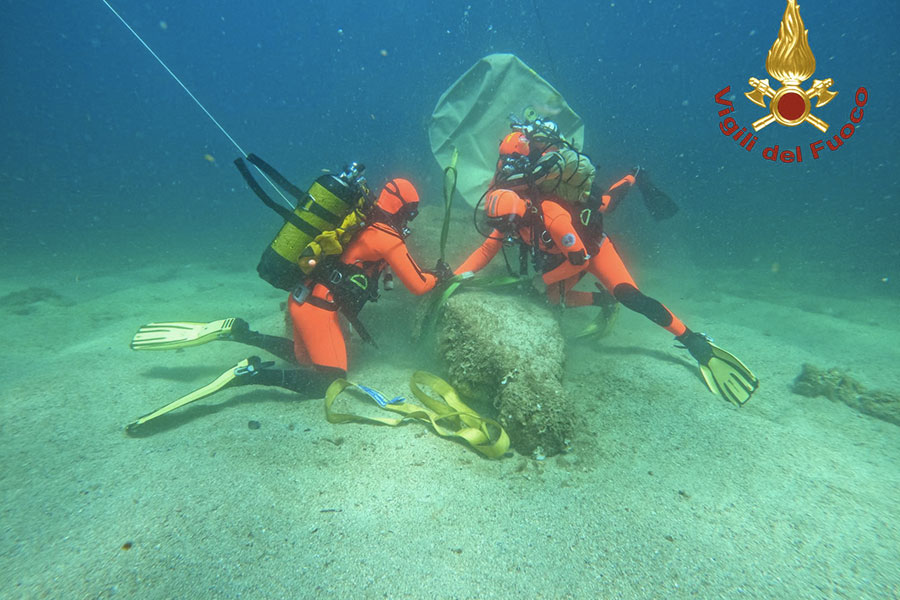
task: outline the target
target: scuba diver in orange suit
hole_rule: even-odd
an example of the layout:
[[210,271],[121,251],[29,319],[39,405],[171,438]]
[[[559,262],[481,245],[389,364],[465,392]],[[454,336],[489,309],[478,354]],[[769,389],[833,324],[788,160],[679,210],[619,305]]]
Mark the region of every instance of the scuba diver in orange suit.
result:
[[[556,125],[538,120],[539,136],[532,136],[520,131],[511,132],[501,143],[497,170],[484,199],[484,211],[492,230],[484,242],[455,270],[456,274],[478,271],[487,265],[506,243],[514,242],[529,247],[547,290],[549,301],[572,306],[607,303],[604,294],[572,291],[572,287],[587,273],[592,274],[617,301],[672,333],[700,364],[703,376],[712,391],[739,405],[745,403],[758,385],[758,381],[738,359],[712,344],[705,334],[693,332],[663,304],[641,292],[602,226],[602,216],[613,211],[633,184],[641,188],[651,212],[656,209],[659,215],[671,216],[677,208],[649,180],[639,168],[603,191],[597,190],[593,180],[593,169],[577,172],[560,165],[561,156],[555,150],[566,142],[558,135]],[[552,173],[558,186],[563,177],[580,178],[574,186],[581,202],[574,203],[554,192],[554,188],[541,184]],[[577,161],[587,157],[572,149]]]
[[[584,292],[572,299],[571,289],[586,272],[595,276],[617,301],[629,308],[644,315],[676,336],[682,336],[688,328],[661,303],[641,293],[606,234],[597,235],[573,219],[573,208],[566,203],[553,199],[543,199],[538,209],[530,200],[524,199],[512,190],[498,189],[489,192],[485,201],[485,212],[494,229],[482,245],[471,254],[455,271],[459,274],[484,268],[499,251],[507,240],[519,240],[529,245],[534,244],[540,252],[559,258],[548,262],[556,265],[541,275],[551,301],[557,299],[567,306],[583,306],[594,302],[594,294]],[[588,294],[591,302],[585,302]]]
[[171,349],[200,344],[216,340],[239,342],[260,348],[298,367],[289,369],[279,369],[255,356],[243,360],[211,383],[139,419],[128,426],[130,430],[173,409],[226,388],[248,384],[282,387],[312,397],[323,396],[331,382],[347,375],[346,343],[339,324],[338,311],[344,315],[364,340],[373,341],[356,317],[366,302],[377,300],[379,281],[384,274],[386,288],[392,279],[388,267],[413,294],[420,295],[432,290],[436,284],[452,276],[450,267],[440,259],[433,271],[421,269],[409,253],[404,239],[410,234],[407,224],[418,215],[419,197],[413,183],[396,177],[388,182],[367,212],[364,225],[352,237],[341,253],[325,260],[291,293],[288,306],[293,328],[293,340],[252,331],[244,319],[231,318],[209,323],[153,323],[142,326],[132,341],[131,348],[138,350]]
[[[614,299],[665,327],[676,336],[683,334],[686,329],[683,323],[661,304],[641,293],[609,239],[602,230],[602,215],[613,212],[642,174],[639,169],[619,180],[600,194],[592,188],[584,206],[576,206],[555,194],[545,194],[530,184],[542,175],[533,171],[547,166],[533,168],[528,178],[524,176],[533,144],[527,135],[516,131],[506,136],[500,144],[500,156],[496,173],[484,202],[485,211],[488,221],[494,228],[485,241],[455,272],[477,271],[486,266],[507,242],[518,240],[538,251],[548,300],[553,304],[562,304],[568,307],[609,304],[607,292],[585,292],[572,289],[587,272],[593,274]],[[535,162],[539,163],[556,148],[548,143],[539,146],[540,157]]]
[[223,339],[257,346],[305,368],[288,371],[261,369],[252,377],[247,378],[247,383],[279,386],[294,390],[321,395],[329,383],[336,378],[346,376],[348,366],[346,344],[337,313],[343,314],[364,341],[375,343],[357,317],[366,302],[377,300],[380,279],[384,274],[386,286],[392,283],[392,272],[414,295],[421,295],[433,289],[436,284],[452,275],[449,266],[439,260],[434,270],[423,270],[409,253],[405,240],[410,233],[408,225],[418,214],[419,196],[413,184],[406,179],[394,178],[387,183],[367,215],[365,226],[357,232],[339,257],[327,268],[316,271],[316,276],[301,283],[290,295],[288,309],[293,329],[293,341],[251,331],[243,320]]
[[[438,282],[450,276],[449,266],[439,260],[435,271],[423,271],[410,255],[404,240],[410,234],[406,224],[417,216],[419,199],[416,188],[406,179],[393,179],[386,184],[369,216],[367,224],[353,239],[340,257],[340,262],[333,271],[339,274],[314,283],[304,300],[296,291],[290,297],[289,308],[294,330],[294,352],[298,363],[347,371],[347,359],[345,343],[338,323],[337,310],[341,307],[363,339],[372,340],[355,318],[365,301],[377,299],[378,279],[387,266],[414,295],[421,295],[433,289]],[[351,282],[353,272],[364,275],[369,282],[364,290]],[[329,283],[336,279],[348,283],[342,287]]]

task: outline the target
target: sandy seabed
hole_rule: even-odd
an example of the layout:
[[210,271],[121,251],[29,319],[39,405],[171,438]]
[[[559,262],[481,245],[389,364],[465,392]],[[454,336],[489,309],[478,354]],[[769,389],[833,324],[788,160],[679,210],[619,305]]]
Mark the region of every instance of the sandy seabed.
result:
[[[245,317],[256,329],[281,335],[283,295],[257,279],[255,273],[199,264],[137,266],[125,272],[8,273],[0,295],[42,286],[59,295],[1,307],[2,315],[2,519],[0,545],[2,598],[618,598],[900,599],[900,428],[825,399],[794,395],[790,386],[804,362],[845,369],[873,389],[900,390],[897,303],[886,299],[860,302],[811,295],[786,284],[767,292],[715,285],[728,277],[675,278],[673,273],[641,272],[643,288],[747,362],[763,383],[748,405],[738,410],[707,391],[690,359],[666,334],[636,314],[623,314],[608,338],[570,344],[566,385],[577,405],[578,432],[573,452],[541,461],[513,454],[494,462],[413,422],[397,428],[325,422],[322,399],[302,399],[282,390],[250,387],[228,390],[171,414],[137,438],[124,435],[124,424],[203,384],[254,351],[225,341],[173,352],[132,352],[127,345],[138,325],[152,321]],[[363,313],[381,343],[379,350],[351,342],[351,379],[394,395],[406,394],[409,375],[419,367],[418,352],[404,341],[413,302],[397,291]]]

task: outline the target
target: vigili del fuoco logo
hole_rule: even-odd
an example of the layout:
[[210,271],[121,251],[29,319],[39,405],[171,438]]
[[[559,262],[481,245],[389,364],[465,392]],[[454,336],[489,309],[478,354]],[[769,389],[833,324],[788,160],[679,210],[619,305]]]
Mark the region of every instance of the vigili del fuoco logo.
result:
[[[771,86],[769,79],[750,78],[748,83],[753,88],[743,94],[754,104],[767,109],[768,113],[752,122],[752,132],[730,116],[719,122],[719,128],[724,135],[733,138],[746,152],[752,152],[759,138],[755,133],[774,123],[789,127],[810,125],[824,134],[829,131],[829,124],[812,111],[829,104],[839,93],[831,88],[836,84],[832,78],[814,79],[810,88],[803,89],[802,84],[815,73],[816,61],[808,42],[808,31],[804,27],[796,0],[788,0],[777,38],[768,53],[765,65],[767,73],[781,85]],[[861,122],[868,97],[866,87],[860,87],[855,91],[854,104],[849,114],[849,120],[833,136],[809,142],[807,155],[804,146],[781,150],[778,144],[764,148],[761,153],[764,159],[782,163],[803,162],[805,155],[817,160],[826,148],[834,153],[854,134],[856,124]],[[733,102],[725,97],[732,91],[730,85],[715,94],[715,103],[726,106],[718,112],[720,119],[736,110]]]

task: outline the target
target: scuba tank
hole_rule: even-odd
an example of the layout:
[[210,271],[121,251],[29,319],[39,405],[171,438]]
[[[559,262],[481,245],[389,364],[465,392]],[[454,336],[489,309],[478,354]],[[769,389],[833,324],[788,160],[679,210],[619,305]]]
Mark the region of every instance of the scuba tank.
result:
[[497,183],[505,186],[512,185],[522,187],[527,184],[535,187],[541,194],[558,196],[573,205],[585,202],[591,190],[596,170],[589,157],[577,149],[575,145],[564,138],[555,122],[539,118],[532,109],[527,109],[524,120],[510,113],[510,128],[525,135],[529,142],[530,152],[528,157],[501,157],[501,165],[494,178]]
[[364,211],[371,197],[363,172],[366,167],[353,161],[341,174],[326,173],[318,177],[305,193],[287,180],[273,168],[254,154],[249,154],[247,160],[256,166],[282,188],[298,200],[297,206],[292,212],[271,199],[253,178],[242,159],[238,158],[235,164],[251,188],[264,203],[278,213],[286,221],[263,253],[257,266],[259,276],[272,285],[286,291],[292,291],[310,269],[303,270],[299,263],[300,256],[310,243],[324,232],[338,228],[349,214],[356,210]]
[[260,277],[274,286],[289,291],[305,276],[298,263],[302,251],[324,231],[332,230],[341,225],[346,215],[359,207],[364,197],[354,183],[353,176],[345,172],[340,175],[326,174],[319,176],[307,191],[306,199],[298,204],[292,214],[298,219],[286,221],[270,244],[263,253],[257,266]]

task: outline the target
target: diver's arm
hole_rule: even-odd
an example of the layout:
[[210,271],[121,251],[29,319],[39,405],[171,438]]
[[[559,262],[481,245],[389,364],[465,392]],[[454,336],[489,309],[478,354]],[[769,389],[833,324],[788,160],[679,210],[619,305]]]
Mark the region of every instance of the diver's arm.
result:
[[631,188],[635,183],[635,175],[629,174],[613,184],[604,192],[592,188],[588,203],[589,207],[602,213],[612,213],[628,193]]
[[557,267],[543,275],[544,283],[548,285],[564,280],[587,268],[587,262],[590,257],[581,238],[575,230],[570,213],[555,202],[546,200],[541,204],[545,227],[556,247],[567,260]]
[[480,247],[474,251],[458,268],[454,270],[454,274],[461,274],[467,272],[475,272],[480,270],[486,266],[495,257],[502,247],[503,241],[500,233],[495,228]]
[[433,289],[438,280],[435,274],[421,269],[417,263],[411,256],[405,243],[401,240],[397,240],[394,244],[384,252],[383,257],[403,285],[411,292],[416,295],[421,295]]

